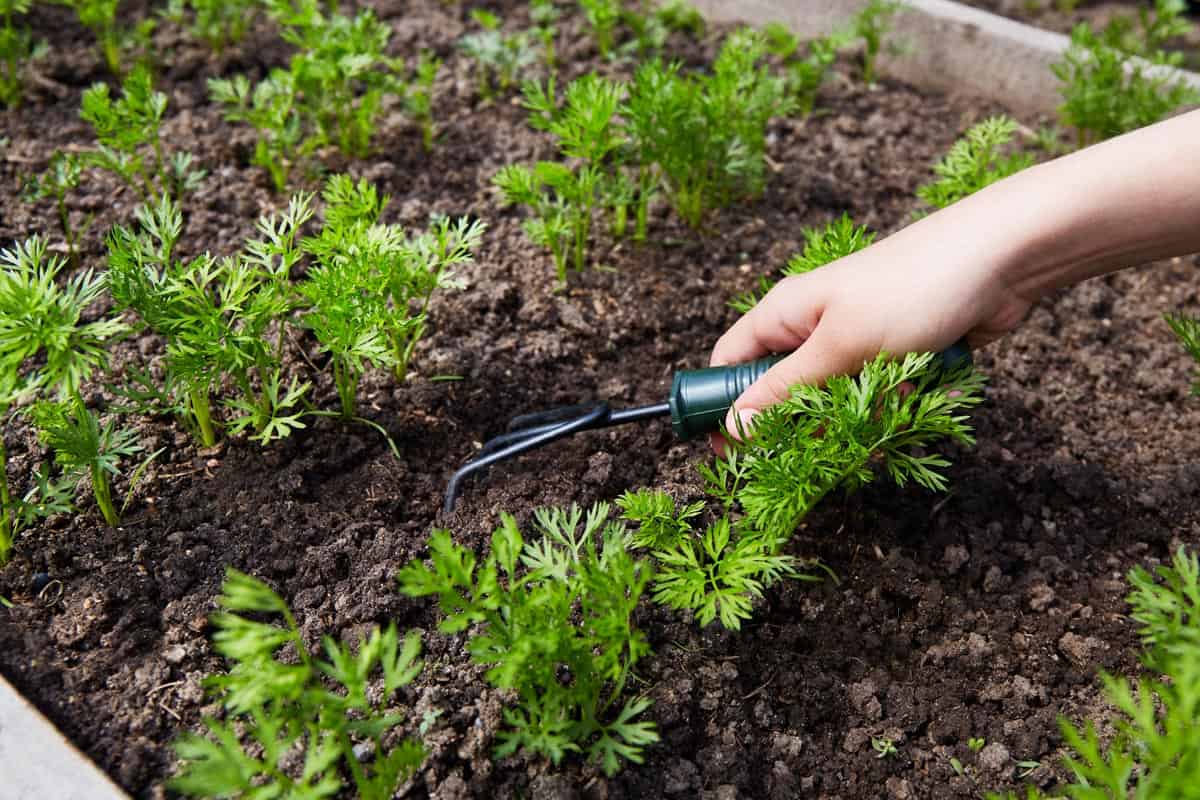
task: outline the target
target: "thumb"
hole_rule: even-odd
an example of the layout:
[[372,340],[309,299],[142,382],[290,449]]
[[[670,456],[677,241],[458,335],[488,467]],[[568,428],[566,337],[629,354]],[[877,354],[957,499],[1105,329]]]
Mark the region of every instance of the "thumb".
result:
[[735,437],[741,429],[749,429],[754,416],[762,409],[787,399],[793,386],[800,384],[822,384],[827,378],[837,375],[852,374],[861,368],[866,355],[846,346],[832,331],[834,326],[818,324],[810,337],[794,352],[773,366],[738,398],[725,419],[726,429]]

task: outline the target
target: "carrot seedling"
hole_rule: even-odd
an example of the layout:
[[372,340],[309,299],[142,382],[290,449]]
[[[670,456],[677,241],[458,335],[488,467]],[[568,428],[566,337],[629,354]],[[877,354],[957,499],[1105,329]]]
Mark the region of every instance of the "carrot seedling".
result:
[[807,54],[803,57],[799,57],[800,41],[783,24],[773,23],[764,28],[770,52],[782,60],[786,75],[785,80],[788,94],[792,97],[798,110],[805,115],[812,114],[818,92],[828,77],[840,51],[848,46],[855,37],[853,28],[838,29],[827,36],[815,38],[807,43]]
[[61,401],[39,401],[30,408],[29,415],[41,442],[50,447],[58,464],[63,468],[64,474],[76,480],[86,477],[89,481],[94,499],[106,522],[115,528],[120,522],[120,515],[112,497],[111,479],[120,474],[119,465],[122,459],[132,457],[142,450],[134,431],[115,427],[112,421],[102,425],[97,415],[85,406],[79,395]]
[[238,43],[244,38],[247,31],[256,21],[262,4],[259,0],[168,0],[166,9],[162,12],[164,17],[186,27],[192,36],[204,42],[217,54],[221,54],[229,47]]
[[955,143],[943,159],[933,166],[937,179],[917,189],[917,197],[937,209],[944,208],[987,186],[1034,165],[1034,155],[1023,151],[1005,152],[1020,126],[1013,119],[1003,116],[996,116],[983,121],[969,129],[964,136]]
[[53,198],[71,263],[78,263],[80,242],[90,227],[94,215],[89,214],[79,228],[72,225],[66,201],[68,194],[79,186],[85,159],[73,153],[55,151],[45,171],[28,179],[24,185],[23,198],[29,203],[48,198]]
[[1200,101],[1200,91],[1161,68],[1181,66],[1184,54],[1164,48],[1166,40],[1188,33],[1191,27],[1185,18],[1186,4],[1181,0],[1156,0],[1152,9],[1140,8],[1137,20],[1124,15],[1115,16],[1102,31],[1096,32],[1085,22],[1073,28],[1070,47],[1052,69],[1062,85],[1063,104],[1058,109],[1063,123],[1076,129],[1080,147],[1157,122],[1182,106]]
[[[210,617],[215,650],[232,663],[228,673],[208,677],[205,682],[225,710],[225,719],[204,718],[208,736],[186,733],[173,745],[181,763],[178,775],[169,781],[170,789],[185,796],[205,798],[322,798],[349,795],[364,800],[391,800],[399,785],[420,767],[427,753],[421,743],[408,737],[397,742],[389,735],[403,719],[391,709],[398,690],[409,685],[422,670],[419,633],[413,631],[402,640],[394,627],[373,630],[355,651],[327,636],[323,641],[324,657],[310,651],[286,602],[264,582],[229,567],[218,602],[222,610]],[[369,748],[371,759],[361,757],[361,749]],[[381,693],[372,686],[380,678]]]
[[789,399],[760,412],[741,441],[730,441],[725,454],[700,470],[706,482],[707,505],[716,506],[716,519],[699,532],[691,523],[704,509],[694,504],[678,510],[666,494],[651,492],[626,493],[620,501],[625,518],[640,525],[631,544],[647,550],[657,563],[653,599],[673,608],[692,610],[702,626],[718,619],[724,627],[736,629],[751,616],[754,603],[769,586],[785,578],[812,580],[819,565],[781,552],[801,521],[829,493],[838,489],[851,491],[875,480],[875,463],[900,486],[912,482],[938,492],[945,489],[946,458],[923,449],[942,439],[971,445],[973,439],[964,412],[982,401],[982,377],[965,367],[948,372],[934,367],[934,354],[912,354],[895,361],[883,355],[865,364],[859,376],[833,376],[824,386],[796,385]]
[[31,63],[45,56],[49,49],[44,41],[36,40],[31,31],[19,25],[15,15],[27,13],[32,4],[31,0],[0,0],[0,106],[14,108],[21,105]]
[[[585,266],[593,219],[607,196],[611,200],[614,195],[605,191],[611,186],[619,189],[617,155],[624,142],[624,135],[616,119],[625,88],[616,82],[590,74],[568,84],[562,108],[558,107],[553,78],[545,86],[529,82],[524,86],[525,105],[531,112],[531,125],[554,134],[563,161],[539,161],[535,166],[509,165],[496,174],[492,182],[500,189],[505,203],[527,205],[535,215],[524,224],[531,241],[549,248],[554,258],[559,282],[565,284],[568,259],[577,272]],[[618,213],[624,218],[624,203]]]
[[485,100],[490,100],[499,92],[507,91],[521,80],[526,70],[538,60],[534,49],[531,32],[523,31],[505,35],[501,29],[502,21],[497,15],[483,9],[473,9],[470,16],[483,30],[466,35],[459,42],[459,49],[475,62],[479,96]]
[[110,288],[119,308],[135,310],[142,325],[163,337],[167,344],[161,385],[145,374],[134,374],[134,385],[122,391],[138,411],[173,412],[206,448],[216,443],[220,424],[212,408],[213,394],[227,383],[234,391],[223,403],[230,416],[228,427],[233,434],[248,430],[261,443],[288,436],[295,428],[303,428],[301,401],[309,386],[293,377],[288,383],[282,367],[288,317],[298,302],[290,282],[291,269],[301,257],[298,241],[299,229],[311,215],[307,196],[298,196],[284,213],[259,220],[260,238],[249,242],[242,254],[219,259],[207,254],[185,261],[173,253],[182,231],[182,213],[169,198],[137,211],[138,230],[117,226],[108,237]]
[[150,70],[139,66],[122,82],[120,98],[114,99],[107,84],[97,83],[83,93],[80,116],[94,127],[99,144],[98,148],[83,155],[84,163],[113,173],[138,194],[143,203],[165,196],[178,197],[197,188],[206,172],[194,168],[191,153],[177,152],[168,156],[161,137],[161,128],[167,105],[167,95],[154,89]]
[[[863,249],[873,243],[876,234],[865,227],[856,225],[847,213],[824,228],[806,228],[802,230],[806,245],[802,252],[793,256],[782,270],[784,277],[806,273]],[[738,296],[729,302],[729,306],[740,313],[748,313],[776,283],[763,276],[756,290]]]
[[[59,282],[67,262],[47,253],[46,241],[36,236],[0,252],[0,420],[7,431],[14,412],[24,403],[44,396],[72,397],[94,371],[106,369],[110,344],[128,329],[120,321],[103,317],[84,323],[83,314],[102,298],[106,280],[90,270],[79,271]],[[16,533],[39,517],[61,510],[62,482],[39,481],[22,500],[14,496],[8,481],[6,446],[0,433],[0,566],[8,560]]]
[[[1168,314],[1165,319],[1170,327],[1182,344],[1187,353],[1200,365],[1200,317],[1177,314]],[[1200,396],[1200,371],[1198,371],[1192,388],[1193,394]]]
[[118,0],[52,0],[57,3],[69,7],[75,11],[81,24],[91,30],[95,36],[103,59],[109,71],[114,75],[123,75],[127,71],[123,69],[123,58],[130,53],[139,64],[149,61],[154,50],[150,38],[157,24],[153,17],[144,18],[130,28],[124,27],[117,22]]
[[478,564],[473,550],[454,543],[448,531],[436,531],[429,540],[431,566],[413,561],[398,573],[401,593],[414,597],[436,596],[445,617],[438,628],[449,635],[471,629],[468,649],[474,661],[489,667],[485,677],[493,686],[516,693],[516,707],[504,710],[505,729],[497,734],[499,758],[524,749],[547,757],[557,765],[568,753],[581,753],[596,762],[611,777],[625,762],[642,763],[644,747],[659,740],[653,723],[639,719],[652,704],[648,698],[624,698],[636,664],[651,651],[644,635],[633,626],[633,615],[650,575],[650,565],[629,555],[629,534],[624,525],[608,521],[609,506],[601,503],[588,510],[541,509],[535,513],[536,536],[526,540],[512,516],[503,514],[486,560]]
[[782,80],[771,76],[765,63],[766,41],[762,34],[747,29],[731,34],[714,62],[711,75],[683,75],[678,64],[665,65],[655,59],[638,69],[622,111],[637,163],[646,168],[653,166],[667,198],[681,218],[693,228],[699,227],[707,212],[761,192],[766,182],[766,126],[772,117],[788,113],[792,105]]
[[482,222],[438,220],[429,233],[410,237],[398,226],[378,223],[387,199],[365,180],[355,182],[349,176],[337,175],[328,180],[323,196],[326,203],[325,224],[317,235],[304,239],[303,248],[314,260],[298,290],[305,303],[300,322],[312,331],[323,351],[328,353],[343,418],[354,418],[358,383],[368,367],[389,367],[403,380],[415,347],[425,330],[427,306],[436,290],[460,288],[451,268],[470,260],[483,235]]
[[893,0],[873,0],[855,17],[852,23],[853,36],[862,41],[862,77],[865,84],[874,84],[876,76],[876,62],[882,46],[884,36],[891,30],[893,16],[902,8],[902,4]]
[[[323,10],[324,5],[316,0],[270,0],[268,10],[282,28],[284,39],[297,48],[286,69],[273,69],[265,79],[253,86],[245,76],[208,80],[210,98],[224,108],[227,120],[250,123],[258,132],[253,162],[268,171],[277,191],[286,188],[291,171],[323,147],[331,145],[350,156],[361,157],[367,155],[387,109],[386,100],[406,97],[406,81],[398,74],[403,64],[386,53],[392,30],[367,9],[352,17]],[[431,61],[418,62],[416,92],[427,91],[432,83]],[[427,118],[419,120],[424,127],[431,121]]]

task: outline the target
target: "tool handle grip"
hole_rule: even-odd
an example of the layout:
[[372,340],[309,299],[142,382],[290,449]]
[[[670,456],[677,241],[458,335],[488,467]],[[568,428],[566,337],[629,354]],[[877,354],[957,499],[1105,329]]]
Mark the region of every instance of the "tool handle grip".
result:
[[[787,354],[777,354],[748,363],[723,367],[713,367],[696,370],[682,370],[675,373],[668,402],[670,409],[673,431],[683,440],[718,430],[734,401],[775,364],[785,358]],[[946,371],[972,363],[970,351],[963,339],[941,353],[941,368]]]

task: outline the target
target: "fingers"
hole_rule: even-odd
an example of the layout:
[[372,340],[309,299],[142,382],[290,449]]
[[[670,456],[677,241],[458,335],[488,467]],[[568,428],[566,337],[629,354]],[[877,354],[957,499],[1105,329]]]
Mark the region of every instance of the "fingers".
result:
[[786,352],[796,349],[809,337],[819,321],[824,301],[823,291],[811,275],[787,277],[775,287],[752,309],[735,323],[717,342],[710,358],[710,365],[717,366],[747,362],[771,353]]
[[736,436],[740,428],[748,428],[754,415],[763,408],[788,398],[792,386],[799,384],[820,384],[833,375],[855,374],[870,354],[845,346],[845,335],[839,336],[835,324],[818,324],[808,338],[795,352],[775,365],[745,391],[726,417],[726,429]]

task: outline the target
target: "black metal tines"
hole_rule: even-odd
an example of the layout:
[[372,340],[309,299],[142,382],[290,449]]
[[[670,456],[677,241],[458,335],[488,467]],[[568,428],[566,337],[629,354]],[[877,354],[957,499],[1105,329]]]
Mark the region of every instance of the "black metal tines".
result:
[[670,414],[669,404],[665,403],[613,411],[606,401],[557,408],[518,416],[509,422],[509,431],[485,442],[478,454],[455,472],[448,483],[444,498],[443,511],[448,515],[453,511],[464,480],[471,474],[576,433],[640,421]]

